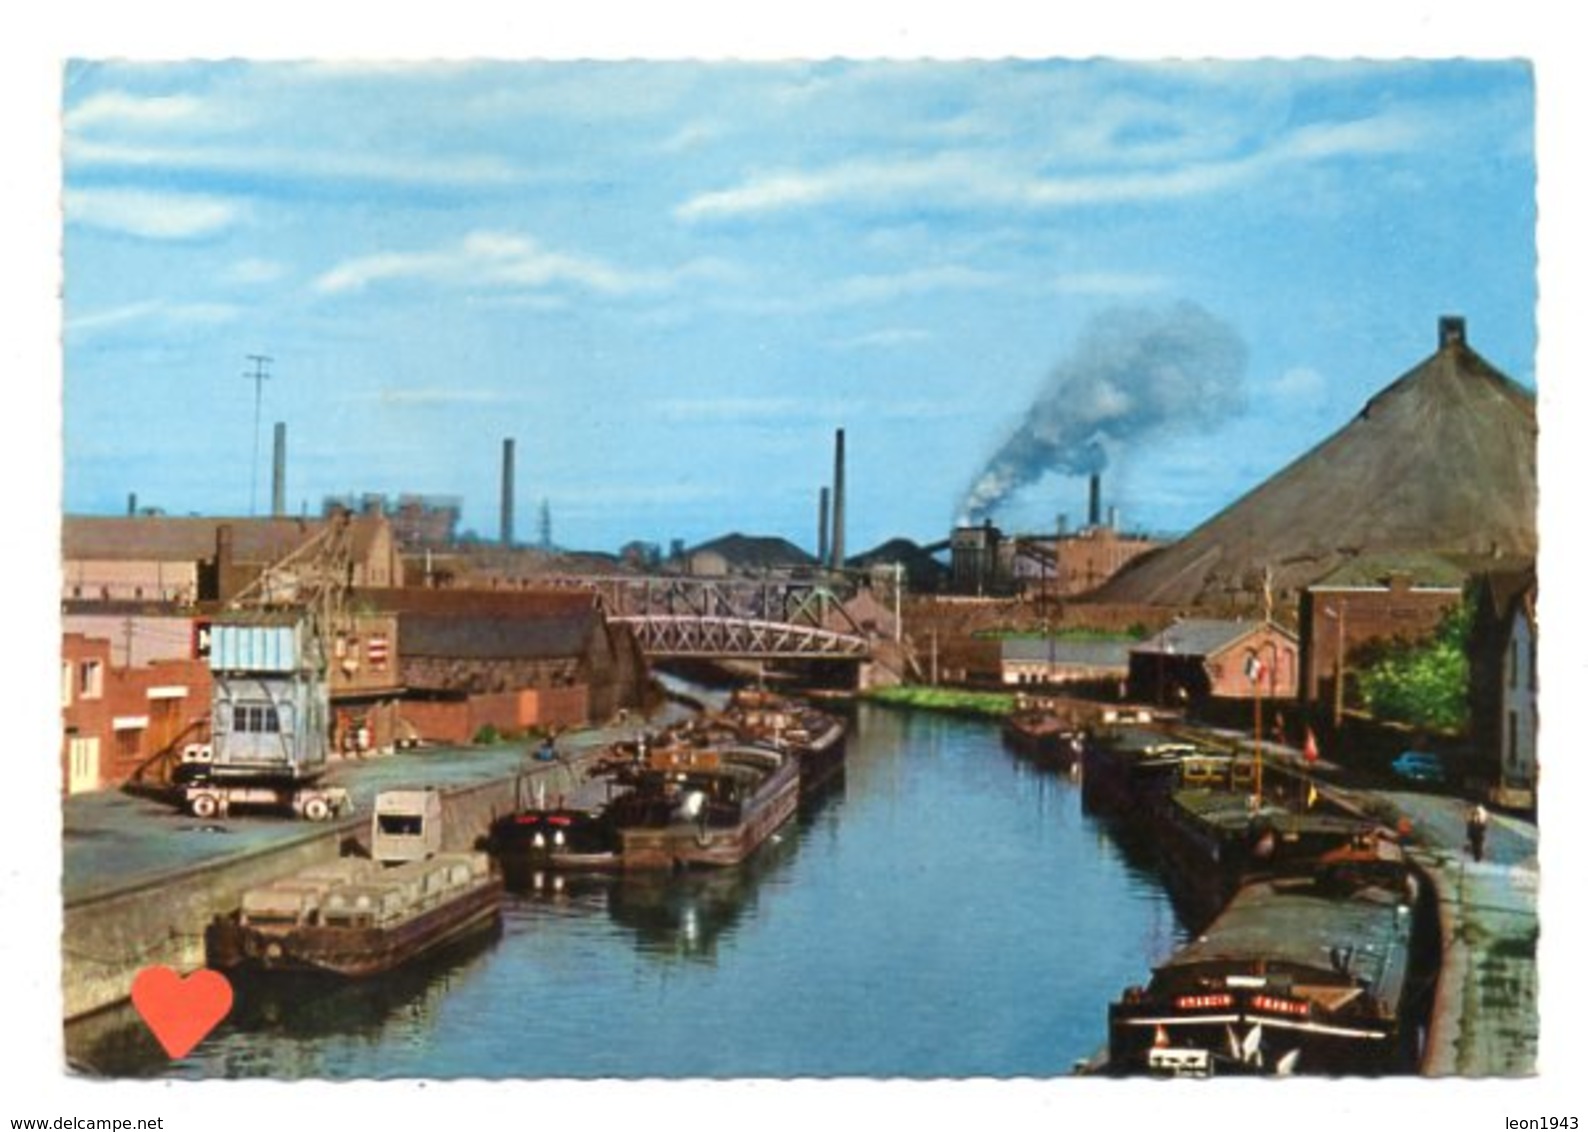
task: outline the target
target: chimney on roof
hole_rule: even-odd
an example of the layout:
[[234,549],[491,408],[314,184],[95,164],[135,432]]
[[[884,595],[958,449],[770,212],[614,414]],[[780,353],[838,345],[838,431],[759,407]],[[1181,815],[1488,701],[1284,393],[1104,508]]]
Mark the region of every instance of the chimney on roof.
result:
[[501,507],[500,536],[502,545],[507,548],[513,546],[514,484],[514,440],[510,438],[503,440],[503,448],[501,478]]
[[1466,342],[1466,329],[1464,317],[1447,315],[1439,318],[1439,349],[1453,346],[1464,346]]
[[219,524],[216,529],[216,540],[214,596],[216,600],[224,602],[232,596],[231,578],[233,571],[235,549],[234,544],[234,530],[230,524]]
[[286,461],[286,423],[277,421],[274,426],[274,442],[272,476],[272,515],[279,518],[286,516],[285,483]]

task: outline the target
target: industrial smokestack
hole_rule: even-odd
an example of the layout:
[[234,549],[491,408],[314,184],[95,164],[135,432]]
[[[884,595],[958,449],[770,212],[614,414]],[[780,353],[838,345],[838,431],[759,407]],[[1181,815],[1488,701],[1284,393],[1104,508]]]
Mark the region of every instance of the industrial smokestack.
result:
[[1089,479],[1089,495],[1088,526],[1094,528],[1099,527],[1102,523],[1102,507],[1101,478],[1100,473],[1092,473]]
[[286,460],[286,426],[284,422],[276,422],[274,428],[274,443],[272,481],[272,515],[279,518],[286,515],[285,488]]
[[513,546],[514,490],[514,453],[515,441],[509,437],[503,441],[502,467],[500,536],[502,545],[507,548]]
[[137,494],[134,492],[128,494],[127,514],[129,517],[136,516],[137,512]]
[[836,429],[832,516],[831,564],[833,569],[842,570],[845,560],[845,449],[844,429]]
[[826,564],[828,560],[829,550],[829,516],[830,490],[826,487],[821,487],[819,497],[819,522],[817,559],[819,563]]

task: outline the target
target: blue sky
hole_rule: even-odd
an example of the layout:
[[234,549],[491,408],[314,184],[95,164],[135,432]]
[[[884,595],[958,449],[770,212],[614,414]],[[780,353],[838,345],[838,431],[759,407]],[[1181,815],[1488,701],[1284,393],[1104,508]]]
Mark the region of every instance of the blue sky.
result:
[[[833,429],[847,430],[850,550],[897,536],[943,538],[985,464],[1098,322],[1194,308],[1239,341],[1243,363],[1211,413],[1180,413],[1107,446],[1106,497],[1130,527],[1185,531],[1345,423],[1369,395],[1433,352],[1438,316],[1464,314],[1474,348],[1520,382],[1534,385],[1536,247],[1533,74],[1523,62],[839,62],[542,64],[72,63],[64,74],[64,508],[118,514],[130,493],[171,513],[247,513],[268,508],[270,425],[288,423],[290,508],[349,491],[462,495],[465,528],[496,536],[501,439],[517,439],[517,534],[533,538],[539,500],[548,499],[559,544],[612,551],[629,538],[696,541],[733,530],[784,536],[814,548],[817,492],[830,478]],[[1012,492],[992,513],[1006,529],[1050,529],[1057,514],[1083,515],[1085,481],[1054,473]],[[258,465],[248,354],[271,355]]]

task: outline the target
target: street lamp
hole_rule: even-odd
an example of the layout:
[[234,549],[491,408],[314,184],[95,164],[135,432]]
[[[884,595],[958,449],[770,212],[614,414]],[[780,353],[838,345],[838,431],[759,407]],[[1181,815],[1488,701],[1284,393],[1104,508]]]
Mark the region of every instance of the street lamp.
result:
[[1333,724],[1335,731],[1340,730],[1343,714],[1346,629],[1346,608],[1343,602],[1337,607],[1327,607],[1322,611],[1326,617],[1336,621],[1337,625],[1337,645],[1334,669]]

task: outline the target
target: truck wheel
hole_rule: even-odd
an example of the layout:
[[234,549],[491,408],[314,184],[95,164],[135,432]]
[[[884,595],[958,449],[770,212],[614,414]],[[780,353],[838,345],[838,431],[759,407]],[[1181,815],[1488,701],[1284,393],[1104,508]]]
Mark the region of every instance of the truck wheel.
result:
[[321,797],[313,797],[304,802],[303,813],[305,818],[314,822],[325,821],[330,815],[330,807],[327,801]]
[[194,796],[190,802],[190,808],[193,815],[202,819],[214,818],[219,809],[218,799],[212,794],[205,793]]

